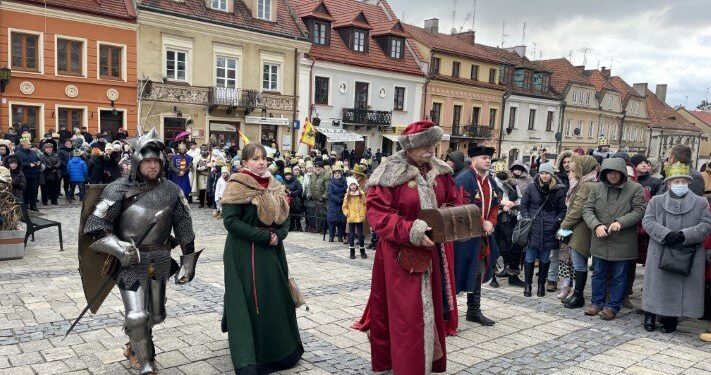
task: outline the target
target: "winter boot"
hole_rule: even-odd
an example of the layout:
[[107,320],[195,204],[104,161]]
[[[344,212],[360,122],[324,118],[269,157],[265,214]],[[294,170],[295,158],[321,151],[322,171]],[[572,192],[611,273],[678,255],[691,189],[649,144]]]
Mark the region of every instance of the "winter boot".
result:
[[532,293],[532,284],[535,262],[524,262],[524,275],[525,279],[524,286],[524,296],[531,297]]
[[557,296],[558,299],[563,299],[567,297],[571,289],[570,283],[571,285],[571,283],[569,278],[564,278],[562,282],[562,286],[561,287],[560,292]]
[[495,274],[492,278],[491,282],[489,284],[490,287],[495,288],[499,288],[500,285],[499,284],[496,278],[496,276]]
[[550,266],[550,261],[545,263],[540,263],[539,271],[538,276],[538,282],[537,297],[544,297],[546,290],[546,280]]
[[663,317],[659,319],[662,326],[661,331],[663,333],[672,333],[676,331],[677,329],[678,322],[678,318],[676,317]]
[[656,315],[652,313],[646,312],[645,311],[644,328],[646,331],[651,332],[655,330],[656,326],[655,322],[656,318]]
[[508,282],[510,286],[523,287],[525,286],[525,283],[519,279],[520,278],[516,275],[509,275],[508,278]]
[[584,291],[585,286],[587,279],[587,272],[575,271],[575,283],[574,294],[570,299],[564,300],[563,304],[567,308],[571,309],[576,308],[581,308],[585,306]]
[[481,284],[477,282],[473,292],[467,294],[467,307],[466,320],[477,323],[484,326],[492,326],[496,323],[494,321],[485,317],[482,313],[480,308],[481,296]]
[[360,249],[360,257],[363,259],[367,259],[367,255],[365,251],[365,249],[366,248],[362,247]]
[[356,259],[355,250],[355,248],[354,247],[350,247],[350,259]]

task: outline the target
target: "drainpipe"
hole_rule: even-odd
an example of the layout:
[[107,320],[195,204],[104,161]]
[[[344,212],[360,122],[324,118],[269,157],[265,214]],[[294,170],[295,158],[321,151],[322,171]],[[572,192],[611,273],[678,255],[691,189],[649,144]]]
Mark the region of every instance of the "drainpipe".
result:
[[297,133],[293,125],[297,115],[298,93],[298,69],[299,63],[298,48],[294,48],[294,73],[293,94],[294,100],[293,107],[291,132],[292,140],[292,153],[295,154],[298,152],[298,145],[296,142],[296,137]]
[[502,97],[502,107],[501,118],[500,125],[501,123],[500,135],[498,145],[498,158],[501,158],[502,150],[501,150],[504,134],[505,109],[505,106],[506,102],[510,95],[510,94],[509,90],[505,91]]
[[618,140],[619,147],[618,151],[622,151],[622,145],[624,126],[624,121],[626,117],[626,110],[622,110],[622,117],[620,121]]
[[660,131],[659,140],[658,155],[661,160],[662,157],[661,150],[662,146],[662,143],[664,132],[663,130]]
[[556,153],[559,154],[561,153],[563,134],[562,129],[563,131],[564,114],[566,107],[567,103],[565,100],[561,101],[561,107],[559,123],[558,130],[558,134],[560,134],[560,140],[556,140],[557,144],[556,145]]
[[646,149],[645,156],[648,157],[650,156],[651,146],[653,129],[651,126],[647,129],[649,129],[649,136],[648,145]]
[[697,164],[693,167],[698,170],[698,163],[700,152],[701,135],[697,135],[699,136],[695,137],[697,141],[696,144],[696,148],[697,148],[696,153],[696,157],[693,162]]

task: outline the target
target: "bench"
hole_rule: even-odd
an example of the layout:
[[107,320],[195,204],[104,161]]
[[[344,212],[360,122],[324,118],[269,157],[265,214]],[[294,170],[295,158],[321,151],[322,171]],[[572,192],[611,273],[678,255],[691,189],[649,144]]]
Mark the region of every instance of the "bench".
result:
[[35,240],[34,233],[42,229],[53,227],[55,226],[58,227],[58,231],[60,246],[60,251],[63,251],[63,243],[62,236],[61,223],[54,221],[33,216],[30,216],[27,207],[21,204],[22,210],[22,221],[26,224],[27,228],[24,238],[24,244],[26,248],[27,239],[31,237],[31,241],[34,242]]

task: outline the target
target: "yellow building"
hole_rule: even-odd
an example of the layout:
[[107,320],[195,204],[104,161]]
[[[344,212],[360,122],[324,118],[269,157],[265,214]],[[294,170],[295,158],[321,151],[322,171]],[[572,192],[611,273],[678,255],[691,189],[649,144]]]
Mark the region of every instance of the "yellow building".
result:
[[504,88],[499,82],[499,67],[502,60],[487,47],[475,43],[475,35],[473,31],[450,35],[439,33],[437,19],[425,20],[425,28],[405,24],[405,30],[421,56],[422,66],[428,73],[428,81],[424,87],[423,117],[431,120],[441,126],[445,132],[445,136],[440,147],[439,154],[445,154],[449,149],[465,151],[470,147],[479,144],[497,147],[500,134],[501,111]]
[[298,24],[285,0],[251,0],[243,2],[236,0],[186,0],[179,2],[165,2],[143,1],[138,4],[139,41],[138,46],[138,75],[140,80],[140,119],[144,129],[155,126],[167,141],[186,129],[198,143],[222,144],[238,141],[237,130],[241,131],[252,141],[259,141],[266,145],[275,144],[281,151],[294,149],[293,120],[299,118],[297,103],[298,94],[297,75],[299,57],[309,50],[310,45],[304,29]]
[[698,152],[698,162],[697,167],[704,163],[711,161],[711,112],[699,110],[688,110],[683,107],[679,107],[676,112],[700,129],[702,133],[700,145]]

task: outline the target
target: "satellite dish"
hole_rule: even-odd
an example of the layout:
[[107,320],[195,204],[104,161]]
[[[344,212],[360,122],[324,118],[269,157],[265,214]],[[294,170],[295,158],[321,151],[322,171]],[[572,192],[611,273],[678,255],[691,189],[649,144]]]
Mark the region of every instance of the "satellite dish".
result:
[[555,140],[557,141],[561,141],[562,139],[562,134],[560,132],[556,132],[555,135]]
[[579,136],[581,132],[580,128],[575,128],[573,132],[575,134],[573,135]]

